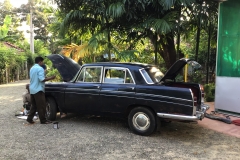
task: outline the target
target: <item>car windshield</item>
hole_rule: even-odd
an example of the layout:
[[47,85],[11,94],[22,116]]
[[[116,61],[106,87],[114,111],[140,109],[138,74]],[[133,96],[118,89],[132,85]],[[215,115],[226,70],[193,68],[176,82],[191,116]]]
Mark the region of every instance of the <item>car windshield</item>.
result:
[[159,83],[164,76],[164,74],[156,67],[149,67],[151,68],[146,68],[141,70],[143,76],[147,83]]

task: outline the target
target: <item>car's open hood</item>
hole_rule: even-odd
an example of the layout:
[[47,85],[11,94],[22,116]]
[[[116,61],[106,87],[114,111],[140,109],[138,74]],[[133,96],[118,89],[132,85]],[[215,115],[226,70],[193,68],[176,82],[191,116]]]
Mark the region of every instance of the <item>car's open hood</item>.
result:
[[72,80],[79,70],[81,66],[73,60],[70,58],[66,57],[62,55],[56,54],[52,54],[46,57],[51,60],[53,64],[53,65],[59,72],[63,79],[63,81],[67,82],[71,80]]
[[200,64],[193,60],[188,59],[186,58],[182,58],[175,62],[165,74],[163,78],[162,77],[161,81],[164,81],[168,79],[170,80],[174,80],[176,77],[186,64],[190,64],[195,68],[200,68],[201,66]]

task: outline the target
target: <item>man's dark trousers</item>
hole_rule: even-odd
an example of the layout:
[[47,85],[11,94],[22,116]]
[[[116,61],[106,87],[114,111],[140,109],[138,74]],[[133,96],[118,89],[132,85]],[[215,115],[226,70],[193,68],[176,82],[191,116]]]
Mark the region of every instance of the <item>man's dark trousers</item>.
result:
[[31,94],[31,97],[32,105],[29,112],[27,120],[32,121],[34,116],[36,112],[37,111],[38,111],[39,119],[40,119],[40,123],[43,123],[47,121],[46,118],[46,106],[45,93],[42,91],[40,91],[35,94]]

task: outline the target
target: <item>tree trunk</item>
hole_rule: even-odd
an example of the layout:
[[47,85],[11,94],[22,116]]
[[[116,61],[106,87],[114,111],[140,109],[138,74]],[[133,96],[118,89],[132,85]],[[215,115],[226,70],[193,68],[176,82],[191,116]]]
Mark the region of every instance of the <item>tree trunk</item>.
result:
[[20,70],[18,66],[17,69],[17,78],[16,76],[17,80],[18,82],[19,80],[19,74]]
[[154,46],[155,60],[155,65],[159,64],[158,63],[157,58],[158,51],[158,47],[157,38],[158,36],[155,32],[155,39]]
[[180,28],[181,14],[181,7],[180,5],[179,12],[179,16],[177,30],[178,30],[177,33],[177,54],[176,59],[180,59]]
[[26,79],[28,79],[28,69],[27,60],[25,63],[25,67]]
[[[166,35],[158,35],[156,36],[152,34],[149,34],[148,36],[151,41],[151,42],[154,46],[154,50],[158,50],[157,51],[163,59],[165,63],[165,65],[168,69],[175,63],[176,59],[176,51],[174,41],[174,37],[173,33],[169,33]],[[160,37],[160,39],[158,42],[158,37]]]
[[206,67],[207,71],[205,72],[207,72],[206,77],[206,84],[210,83],[209,82],[209,59],[210,53],[211,47],[210,49],[211,45],[211,21],[209,26],[208,30],[209,28],[208,33],[208,47],[207,58],[207,62]]
[[196,48],[195,61],[198,61],[198,56],[199,48],[200,38],[200,34],[201,28],[199,27],[197,27],[197,31],[196,44]]
[[111,62],[111,51],[110,46],[111,42],[110,31],[108,33],[108,52],[109,62]]
[[9,75],[8,71],[8,67],[6,65],[6,72],[5,70],[6,78],[6,85],[9,81],[8,75]]
[[176,51],[174,41],[174,37],[172,33],[167,34],[165,37],[163,36],[162,35],[160,41],[161,49],[159,53],[161,55],[165,62],[165,64],[168,70],[175,62],[176,60]]
[[159,35],[155,34],[149,34],[149,38],[151,42],[154,47],[155,61],[155,65],[157,65],[157,56],[159,48],[158,49],[159,46],[157,42],[157,36]]

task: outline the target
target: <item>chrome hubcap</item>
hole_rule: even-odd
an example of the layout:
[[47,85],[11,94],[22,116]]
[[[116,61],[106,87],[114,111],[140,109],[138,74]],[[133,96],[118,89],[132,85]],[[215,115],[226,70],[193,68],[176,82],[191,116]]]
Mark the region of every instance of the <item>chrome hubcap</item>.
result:
[[145,113],[141,112],[138,112],[133,116],[132,121],[134,126],[138,129],[142,131],[144,131],[148,129],[150,125],[150,118]]

